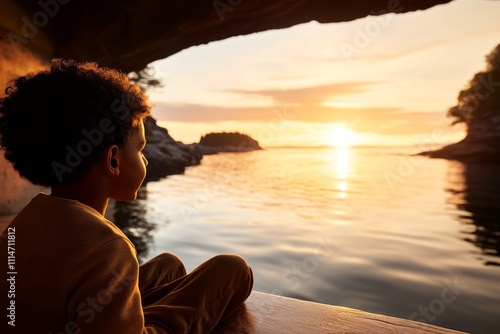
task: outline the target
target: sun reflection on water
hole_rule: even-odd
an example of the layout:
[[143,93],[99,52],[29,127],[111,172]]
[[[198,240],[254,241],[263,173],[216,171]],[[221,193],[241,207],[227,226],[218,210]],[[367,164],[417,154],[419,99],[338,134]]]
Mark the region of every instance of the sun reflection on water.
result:
[[337,185],[339,192],[339,198],[346,198],[347,194],[348,183],[347,178],[349,174],[349,149],[346,147],[338,147],[337,150],[336,165],[337,163],[337,176],[340,180]]

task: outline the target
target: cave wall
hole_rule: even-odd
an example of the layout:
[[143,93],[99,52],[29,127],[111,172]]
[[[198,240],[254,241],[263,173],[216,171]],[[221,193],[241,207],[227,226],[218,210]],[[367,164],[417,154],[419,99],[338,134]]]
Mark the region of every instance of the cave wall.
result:
[[[44,52],[37,52],[25,47],[15,47],[10,41],[8,37],[10,33],[21,33],[22,28],[20,20],[25,14],[21,8],[7,2],[0,2],[0,29],[1,33],[0,38],[0,89],[4,90],[10,80],[14,77],[38,70],[42,68],[47,59]],[[3,151],[0,155],[0,215],[4,215],[18,212],[41,188],[33,186],[25,180],[21,179],[10,163],[4,158]],[[40,50],[44,49],[43,45],[50,50],[50,44],[46,38],[40,33],[38,37],[34,37],[32,42],[34,50]]]
[[[4,158],[3,151],[0,155],[0,215],[14,213],[20,210],[36,193],[40,191],[40,188],[32,186],[30,183],[20,178],[10,163]],[[7,86],[8,81],[17,75],[21,75],[34,70],[41,68],[42,64],[40,60],[33,54],[24,50],[16,50],[7,42],[1,39],[0,44],[0,85],[2,88]]]

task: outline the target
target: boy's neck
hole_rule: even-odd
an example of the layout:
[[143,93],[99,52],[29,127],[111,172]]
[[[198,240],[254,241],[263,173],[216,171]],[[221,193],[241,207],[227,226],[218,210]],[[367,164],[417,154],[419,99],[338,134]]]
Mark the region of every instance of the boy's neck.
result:
[[101,192],[96,190],[95,188],[88,184],[78,183],[80,184],[64,185],[60,185],[52,187],[51,196],[74,200],[86,205],[94,209],[103,216],[104,216],[106,210],[108,205],[109,199],[107,196],[102,196]]

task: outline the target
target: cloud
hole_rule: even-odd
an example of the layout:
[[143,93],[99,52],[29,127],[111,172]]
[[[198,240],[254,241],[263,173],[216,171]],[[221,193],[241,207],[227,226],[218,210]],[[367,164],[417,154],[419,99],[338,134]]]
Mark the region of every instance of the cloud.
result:
[[278,90],[225,90],[228,92],[254,96],[271,97],[277,104],[288,104],[313,105],[320,104],[335,96],[355,95],[367,91],[370,86],[380,84],[380,82],[349,82],[345,83],[339,83],[294,89]]
[[273,117],[273,112],[274,108],[252,107],[227,107],[209,106],[193,104],[178,104],[156,103],[153,109],[153,117],[159,120],[164,121],[189,122],[201,122],[212,123],[226,121],[239,121],[243,122],[248,121],[258,121],[267,120]]
[[424,132],[432,132],[433,130],[447,128],[450,126],[450,122],[446,118],[444,112],[399,112],[391,115],[384,120],[381,119],[375,126],[373,130],[378,133],[389,135],[397,135],[414,134]]
[[405,112],[396,108],[333,108],[321,106],[293,106],[284,108],[262,107],[235,108],[197,105],[193,104],[171,104],[158,103],[153,110],[153,116],[160,121],[180,122],[213,123],[228,121],[247,122],[271,122],[277,120],[290,120],[307,123],[346,123],[352,130],[360,132],[373,132],[381,134],[412,134],[424,132],[434,128],[442,128],[448,126],[443,112]]
[[[288,108],[294,111],[293,118],[307,122],[332,122],[344,119],[349,111],[335,110],[322,106],[325,102],[337,96],[354,95],[365,92],[369,87],[379,83],[373,82],[347,82],[292,89],[280,90],[223,90],[227,92],[242,95],[246,98],[254,96],[270,98],[279,109]],[[193,103],[175,104],[170,104],[163,102],[157,102],[154,109],[154,114],[158,119],[163,120],[189,122],[218,122],[230,120],[235,121],[265,121],[273,117],[273,107],[228,107],[201,105]]]
[[152,115],[160,121],[180,122],[213,123],[228,121],[245,122],[270,122],[284,119],[307,123],[345,123],[354,131],[393,135],[408,134],[414,134],[429,131],[429,129],[441,128],[448,125],[444,116],[445,112],[406,112],[403,108],[387,107],[359,107],[330,104],[324,102],[335,100],[338,96],[354,95],[364,92],[381,82],[347,82],[309,87],[280,90],[225,90],[228,92],[250,96],[266,97],[272,99],[275,107],[239,107],[211,106],[196,104],[171,104],[163,102],[156,103]]

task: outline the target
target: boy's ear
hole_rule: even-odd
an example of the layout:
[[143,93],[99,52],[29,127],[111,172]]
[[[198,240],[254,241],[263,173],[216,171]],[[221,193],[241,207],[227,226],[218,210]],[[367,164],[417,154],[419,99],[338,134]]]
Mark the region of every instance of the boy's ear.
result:
[[104,153],[102,157],[103,161],[102,162],[106,173],[111,176],[118,176],[120,172],[119,166],[120,167],[118,155],[119,151],[119,147],[116,145],[111,145],[102,153]]

